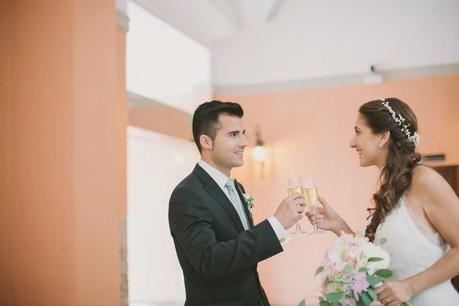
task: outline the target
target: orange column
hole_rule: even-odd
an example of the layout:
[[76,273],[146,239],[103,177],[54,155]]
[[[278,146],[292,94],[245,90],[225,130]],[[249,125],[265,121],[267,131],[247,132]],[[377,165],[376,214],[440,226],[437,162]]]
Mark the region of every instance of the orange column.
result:
[[74,63],[74,109],[73,135],[75,206],[75,272],[77,305],[120,305],[120,238],[119,233],[121,198],[120,186],[123,179],[120,174],[120,163],[124,162],[121,145],[124,134],[120,135],[120,124],[118,102],[118,85],[117,33],[114,0],[95,1],[89,0],[74,0],[74,43],[73,47]]
[[[0,239],[5,242],[6,231],[10,227],[9,222],[10,212],[7,206],[8,200],[11,198],[9,190],[10,189],[9,178],[10,169],[8,161],[10,158],[9,142],[10,143],[9,119],[7,115],[10,105],[10,97],[8,85],[9,82],[10,68],[10,8],[8,2],[0,2],[0,222]],[[3,241],[3,245],[0,249],[0,278],[5,280],[4,285],[0,286],[0,305],[6,304],[7,298],[7,293],[11,291],[11,283],[8,268],[8,251]]]
[[125,210],[125,153],[126,101],[120,95],[119,68],[120,44],[117,38],[114,1],[65,0],[61,1],[5,0],[0,3],[0,238],[2,244],[0,251],[0,305],[120,305],[120,246],[119,225]]
[[119,153],[118,157],[119,186],[118,190],[120,223],[119,225],[120,243],[120,289],[121,305],[128,306],[128,282],[127,251],[127,170],[127,136],[128,116],[128,98],[126,88],[126,73],[125,69],[126,65],[126,31],[118,26],[117,31],[117,86],[118,90],[117,101],[118,131],[118,147]]
[[6,54],[0,57],[3,67],[0,71],[2,81],[1,136],[2,150],[1,166],[0,241],[2,241],[0,265],[2,289],[0,305],[74,305],[75,289],[74,269],[75,255],[74,219],[73,138],[73,100],[72,3],[62,0],[57,7],[53,1],[2,1],[0,15],[2,34],[0,43]]

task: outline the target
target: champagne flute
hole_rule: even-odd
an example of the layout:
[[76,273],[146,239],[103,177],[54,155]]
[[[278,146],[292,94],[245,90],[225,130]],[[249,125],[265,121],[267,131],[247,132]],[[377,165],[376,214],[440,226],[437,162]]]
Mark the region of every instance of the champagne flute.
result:
[[[313,177],[311,176],[305,176],[302,182],[302,189],[307,209],[315,215],[318,207],[319,207],[320,203],[318,199],[318,194],[316,185]],[[309,234],[320,233],[324,231],[319,230],[317,225],[314,221],[313,226],[313,231]]]
[[[301,178],[298,176],[292,176],[288,178],[288,185],[287,189],[288,193],[288,196],[290,196],[294,193],[298,193],[301,194],[303,193],[301,183]],[[303,231],[298,221],[295,225],[295,231],[290,233],[291,234],[297,234],[308,233],[305,231]]]

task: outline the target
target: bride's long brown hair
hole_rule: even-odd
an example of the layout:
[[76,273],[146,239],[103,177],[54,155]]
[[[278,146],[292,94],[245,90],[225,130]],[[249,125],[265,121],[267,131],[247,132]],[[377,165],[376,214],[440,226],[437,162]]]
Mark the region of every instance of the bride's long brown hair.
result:
[[[383,105],[381,100],[376,100],[365,103],[361,106],[359,111],[363,116],[374,134],[377,134],[389,131],[390,135],[388,142],[389,150],[386,164],[380,174],[380,188],[373,196],[375,207],[369,209],[371,220],[370,224],[367,226],[365,234],[370,241],[374,241],[374,237],[376,230],[380,223],[384,222],[386,216],[392,209],[403,195],[410,187],[412,180],[413,169],[419,164],[420,158],[420,154],[415,151],[416,147],[414,142],[408,139],[407,135],[402,132],[402,128],[394,119],[390,111]],[[405,122],[411,135],[418,130],[417,120],[415,114],[407,104],[396,98],[387,98],[386,101],[395,113],[399,114],[405,118]]]

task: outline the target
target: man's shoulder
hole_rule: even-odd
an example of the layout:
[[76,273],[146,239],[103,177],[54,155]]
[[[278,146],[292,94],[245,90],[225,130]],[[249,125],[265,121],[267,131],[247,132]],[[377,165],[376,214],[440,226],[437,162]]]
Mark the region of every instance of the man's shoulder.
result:
[[202,187],[202,183],[199,179],[194,172],[192,172],[179,183],[178,184],[175,188],[173,192],[173,194],[179,192],[187,192],[199,189]]
[[204,184],[195,173],[192,173],[186,177],[176,186],[171,195],[169,202],[169,211],[175,211],[188,210],[200,206],[198,207],[206,206],[205,196],[206,192],[204,188]]

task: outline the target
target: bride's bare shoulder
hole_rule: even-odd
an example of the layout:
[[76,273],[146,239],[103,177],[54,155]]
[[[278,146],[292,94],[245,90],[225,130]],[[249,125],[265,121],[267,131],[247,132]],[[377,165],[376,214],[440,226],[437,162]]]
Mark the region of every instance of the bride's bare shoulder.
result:
[[428,184],[435,184],[439,182],[439,181],[443,181],[446,183],[444,179],[438,172],[431,168],[427,166],[423,165],[418,165],[420,166],[415,167],[413,171],[412,183],[415,184],[419,184],[423,185]]
[[454,193],[451,187],[448,183],[438,172],[431,168],[427,166],[423,165],[418,165],[413,171],[412,183],[412,187],[416,192],[416,193],[435,197],[444,194]]

